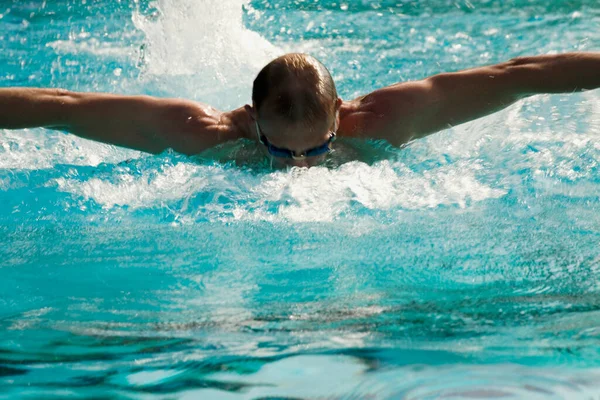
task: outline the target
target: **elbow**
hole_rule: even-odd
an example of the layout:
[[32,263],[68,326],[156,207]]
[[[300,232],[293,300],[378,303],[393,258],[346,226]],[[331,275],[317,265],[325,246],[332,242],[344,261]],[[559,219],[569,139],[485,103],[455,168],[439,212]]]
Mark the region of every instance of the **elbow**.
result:
[[500,65],[503,66],[509,69],[513,69],[517,67],[528,66],[532,66],[530,65],[535,64],[534,57],[516,57],[509,60],[505,63]]
[[80,100],[77,93],[62,89],[50,89],[44,96],[40,104],[43,104],[44,113],[48,116],[47,121],[43,126],[47,128],[70,131],[74,121],[73,120],[74,110]]
[[75,93],[65,89],[58,88],[56,89],[52,89],[53,94],[57,97],[72,97]]
[[62,89],[50,89],[45,92],[43,96],[45,100],[60,104],[64,104],[73,103],[78,98],[77,93],[68,90]]
[[528,73],[537,68],[535,63],[531,59],[530,57],[519,57],[510,59],[506,62],[491,67],[497,69],[500,74],[502,74],[512,80],[519,78],[522,74]]
[[537,57],[516,57],[494,67],[498,69],[500,74],[505,78],[503,80],[509,90],[517,100],[528,97],[535,94],[540,93],[539,80],[539,75],[543,72],[544,66]]
[[72,106],[78,103],[81,97],[78,93],[73,92],[63,89],[55,89],[53,94],[53,98],[56,103],[62,106]]

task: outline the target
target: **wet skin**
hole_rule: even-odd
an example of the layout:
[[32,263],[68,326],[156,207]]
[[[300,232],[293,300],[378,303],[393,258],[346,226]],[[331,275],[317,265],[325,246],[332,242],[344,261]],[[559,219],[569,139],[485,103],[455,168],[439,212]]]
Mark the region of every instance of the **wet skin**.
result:
[[[538,93],[565,93],[600,88],[600,53],[568,53],[563,54],[519,58],[503,63],[455,72],[438,74],[419,81],[405,82],[382,88],[350,101],[336,100],[337,115],[310,128],[286,125],[249,105],[227,112],[221,112],[205,104],[179,99],[168,99],[145,96],[124,96],[112,94],[71,92],[59,89],[9,88],[0,89],[0,129],[16,129],[40,127],[62,130],[86,138],[152,153],[159,153],[170,148],[183,154],[194,155],[219,144],[244,138],[255,141],[260,145],[255,127],[257,119],[265,136],[273,145],[300,153],[323,144],[337,123],[337,136],[370,139],[384,139],[396,147],[430,134],[492,113],[504,108],[518,100]],[[300,160],[274,160],[275,164],[307,167],[323,162],[324,156]]]

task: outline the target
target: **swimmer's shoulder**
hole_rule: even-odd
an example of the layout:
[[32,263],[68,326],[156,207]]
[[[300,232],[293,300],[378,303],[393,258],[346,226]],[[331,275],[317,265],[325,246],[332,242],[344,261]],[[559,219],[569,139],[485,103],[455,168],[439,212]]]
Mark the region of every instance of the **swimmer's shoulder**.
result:
[[190,155],[197,154],[207,149],[229,141],[234,141],[248,136],[244,129],[248,124],[244,122],[243,108],[227,112],[220,111],[207,104],[181,99],[160,99],[162,114],[159,130],[161,138],[167,147],[171,147],[178,152]]
[[[350,101],[343,101],[340,111],[340,126],[338,132],[338,137],[344,137],[379,140],[383,139],[396,146],[401,146],[411,141],[414,137],[411,126],[415,116],[408,112],[407,108],[403,107],[403,103],[411,101],[409,96],[397,96],[392,100],[384,90],[378,90]],[[391,119],[395,121],[394,125],[389,123]],[[407,97],[403,101],[402,97]]]

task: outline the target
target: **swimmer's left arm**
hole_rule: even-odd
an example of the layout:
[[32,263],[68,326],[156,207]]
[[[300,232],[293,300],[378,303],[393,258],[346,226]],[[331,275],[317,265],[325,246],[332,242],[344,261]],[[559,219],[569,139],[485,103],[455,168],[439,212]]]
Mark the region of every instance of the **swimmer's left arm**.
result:
[[378,90],[357,100],[364,114],[369,116],[365,136],[384,139],[395,145],[400,145],[412,140],[489,114],[500,110],[527,96],[543,93],[566,93],[600,88],[600,53],[568,53],[566,54],[516,58],[504,63],[450,73],[443,73],[418,81],[401,83]]

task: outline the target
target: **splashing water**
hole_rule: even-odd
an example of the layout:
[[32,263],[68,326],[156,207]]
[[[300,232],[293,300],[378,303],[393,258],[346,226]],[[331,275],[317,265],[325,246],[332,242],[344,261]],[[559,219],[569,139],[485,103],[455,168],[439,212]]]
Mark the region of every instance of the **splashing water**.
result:
[[139,12],[134,14],[133,20],[136,27],[145,33],[147,44],[145,51],[144,73],[147,79],[160,82],[160,86],[166,91],[212,104],[219,107],[230,108],[238,106],[239,102],[248,100],[253,78],[257,75],[260,69],[276,56],[282,54],[280,50],[258,34],[243,27],[241,9],[246,2],[242,0],[213,2],[207,1],[183,0],[175,1],[161,0],[156,3],[156,13],[151,18],[145,17]]

